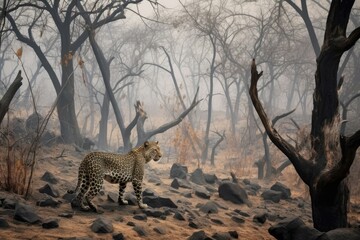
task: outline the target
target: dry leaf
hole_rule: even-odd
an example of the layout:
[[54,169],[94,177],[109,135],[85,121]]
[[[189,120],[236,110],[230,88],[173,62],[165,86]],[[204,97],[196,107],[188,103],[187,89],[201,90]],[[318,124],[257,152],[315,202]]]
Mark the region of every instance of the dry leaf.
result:
[[22,47],[20,47],[16,52],[16,56],[20,59],[21,59],[23,51]]

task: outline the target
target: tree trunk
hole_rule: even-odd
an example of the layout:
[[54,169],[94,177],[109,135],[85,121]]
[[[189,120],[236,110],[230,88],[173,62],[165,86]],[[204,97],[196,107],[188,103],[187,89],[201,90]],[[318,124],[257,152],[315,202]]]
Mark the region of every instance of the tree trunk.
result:
[[105,92],[103,100],[103,103],[101,107],[101,117],[99,125],[99,126],[98,147],[101,149],[107,149],[108,145],[107,139],[108,127],[108,119],[109,113],[110,101],[107,93]]
[[0,103],[0,125],[2,121],[9,108],[11,101],[18,90],[22,84],[22,80],[21,71],[19,71],[14,81],[10,86],[3,97],[1,98]]

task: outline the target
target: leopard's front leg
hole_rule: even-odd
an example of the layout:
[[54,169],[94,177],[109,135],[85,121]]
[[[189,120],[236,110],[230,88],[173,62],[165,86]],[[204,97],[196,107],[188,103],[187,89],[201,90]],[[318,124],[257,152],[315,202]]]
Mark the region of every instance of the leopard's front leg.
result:
[[132,182],[134,190],[136,195],[139,208],[143,209],[146,208],[147,208],[147,204],[144,204],[142,201],[142,180],[134,179],[133,178]]

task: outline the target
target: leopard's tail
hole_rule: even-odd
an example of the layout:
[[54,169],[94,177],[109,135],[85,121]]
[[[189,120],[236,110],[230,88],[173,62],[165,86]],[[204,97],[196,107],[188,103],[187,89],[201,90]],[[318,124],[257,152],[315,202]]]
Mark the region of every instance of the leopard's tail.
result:
[[77,192],[79,189],[81,183],[84,177],[85,177],[83,172],[79,172],[78,180],[77,185],[75,189],[76,190],[68,190],[67,192],[68,194],[72,194],[77,193]]

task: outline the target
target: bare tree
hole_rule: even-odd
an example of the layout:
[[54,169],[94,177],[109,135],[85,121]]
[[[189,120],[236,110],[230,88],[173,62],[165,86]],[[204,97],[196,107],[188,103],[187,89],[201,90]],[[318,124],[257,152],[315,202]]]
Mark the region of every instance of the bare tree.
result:
[[340,135],[339,119],[338,87],[337,76],[341,56],[353,46],[360,37],[360,28],[355,28],[347,37],[346,32],[351,10],[355,0],[347,1],[334,0],[331,4],[327,20],[323,45],[317,59],[317,68],[315,76],[315,86],[313,102],[312,123],[310,136],[313,153],[307,159],[298,153],[295,148],[284,139],[270,123],[257,94],[257,83],[262,74],[257,72],[254,60],[251,67],[252,75],[250,92],[252,101],[269,136],[273,143],[287,156],[294,166],[301,179],[309,186],[311,199],[314,227],[321,231],[327,231],[336,228],[347,226],[347,206],[349,198],[349,190],[345,179],[354,160],[356,151],[360,144],[360,130],[349,136]]

